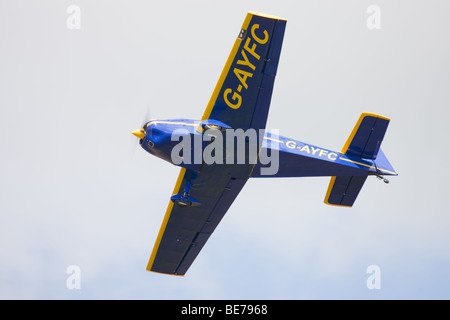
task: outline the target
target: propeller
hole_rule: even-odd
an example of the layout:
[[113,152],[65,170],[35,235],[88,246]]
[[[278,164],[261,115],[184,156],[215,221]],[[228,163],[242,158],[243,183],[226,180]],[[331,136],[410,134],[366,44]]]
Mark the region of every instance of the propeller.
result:
[[136,130],[131,133],[137,137],[142,140],[143,139],[145,138],[145,132],[143,128],[142,129]]
[[141,123],[141,129],[140,129],[133,131],[132,130],[132,134],[139,138],[141,140],[145,138],[146,133],[146,129],[145,124],[149,121],[150,115],[150,110],[151,109],[147,108],[144,119]]
[[[138,129],[132,132],[133,135],[139,138],[139,142],[142,143],[142,140],[145,138],[146,134],[146,129],[145,124],[149,121],[150,117],[150,108],[147,108],[145,113],[144,118],[141,122],[141,129]],[[136,149],[136,145],[134,145],[134,149],[132,153],[134,154]]]

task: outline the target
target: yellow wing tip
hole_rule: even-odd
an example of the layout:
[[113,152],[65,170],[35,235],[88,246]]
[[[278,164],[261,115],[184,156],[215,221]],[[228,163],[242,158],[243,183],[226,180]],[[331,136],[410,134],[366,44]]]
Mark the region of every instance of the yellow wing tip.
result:
[[248,13],[252,15],[254,15],[270,19],[279,20],[287,21],[288,20],[280,17],[279,17],[267,14],[254,11],[249,11]]
[[184,274],[182,275],[176,274],[166,273],[154,271],[147,267],[146,270],[146,271],[153,272],[153,273],[166,275],[173,276],[183,277],[185,276]]
[[365,112],[361,114],[361,118],[363,118],[367,116],[370,116],[375,117],[389,121],[390,121],[390,118],[385,117],[378,114],[367,112]]
[[[152,271],[151,268],[152,267],[163,235],[169,219],[170,217],[173,206],[173,202],[171,201],[170,200],[159,231],[151,254],[146,268],[148,271]],[[180,188],[186,171],[186,168],[181,168],[178,178],[173,191],[172,195],[179,193]]]
[[328,199],[329,199],[332,189],[333,189],[336,178],[336,176],[332,176],[330,180],[330,182],[327,191],[324,201],[325,204],[332,206],[340,207],[351,208],[352,206],[341,205],[329,203]]
[[360,116],[358,120],[351,133],[346,142],[341,150],[341,153],[344,154],[347,152],[348,148],[354,137],[358,129],[364,118],[370,116],[370,117],[374,117],[390,121],[390,119],[381,115],[369,112],[363,112]]

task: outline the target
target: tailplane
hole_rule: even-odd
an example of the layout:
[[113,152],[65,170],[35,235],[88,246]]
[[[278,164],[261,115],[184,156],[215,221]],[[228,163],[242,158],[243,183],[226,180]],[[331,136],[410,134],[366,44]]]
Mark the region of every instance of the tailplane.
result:
[[332,176],[324,202],[330,205],[352,207],[369,174],[375,175],[384,180],[387,184],[388,180],[383,175],[397,175],[384,154],[380,148],[382,142],[390,120],[385,117],[371,113],[363,113],[359,119],[343,148],[341,153],[356,160],[360,159],[369,160],[373,162],[372,170],[368,170],[366,175],[356,176]]
[[344,176],[332,177],[328,188],[326,197],[324,202],[329,205],[348,207],[352,207],[365,181],[366,181],[367,175],[363,176]]

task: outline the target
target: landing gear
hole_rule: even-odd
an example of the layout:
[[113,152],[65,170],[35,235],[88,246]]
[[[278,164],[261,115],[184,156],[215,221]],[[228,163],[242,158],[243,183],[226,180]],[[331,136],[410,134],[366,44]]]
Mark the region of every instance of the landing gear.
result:
[[191,185],[188,181],[182,194],[178,194],[174,195],[170,198],[173,203],[177,206],[181,208],[188,208],[192,206],[198,206],[202,204],[197,200],[190,196],[189,193]]
[[374,162],[373,161],[375,168],[376,172],[374,173],[377,178],[387,184],[389,183],[389,181],[386,177],[385,179],[383,175],[381,172],[377,167],[376,163]]
[[223,132],[227,129],[231,129],[231,127],[226,124],[216,120],[211,119],[207,119],[200,122],[200,124],[203,130],[203,132],[212,129],[217,130],[221,132]]
[[172,200],[176,206],[183,208],[187,208],[191,206],[192,206],[192,202],[188,200],[188,198],[187,197],[183,197],[179,199],[172,199]]
[[376,174],[376,176],[380,181],[381,179],[384,183],[388,184],[389,182],[390,181],[386,178],[385,178],[380,174]]
[[221,131],[221,132],[225,130],[226,129],[222,127],[217,125],[210,124],[206,124],[205,123],[204,128],[205,131],[214,129],[215,130]]

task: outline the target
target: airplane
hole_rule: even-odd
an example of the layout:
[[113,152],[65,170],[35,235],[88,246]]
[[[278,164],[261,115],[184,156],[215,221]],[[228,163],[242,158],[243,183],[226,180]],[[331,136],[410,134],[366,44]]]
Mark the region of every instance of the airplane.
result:
[[[186,119],[150,120],[141,129],[131,132],[139,139],[139,143],[144,150],[181,168],[146,269],[153,272],[171,275],[184,276],[227,211],[249,178],[260,178],[330,176],[331,178],[324,202],[329,205],[347,207],[352,207],[368,176],[375,176],[387,183],[386,176],[396,176],[397,174],[380,148],[390,119],[374,113],[362,113],[341,152],[333,151],[282,136],[265,129],[286,26],[287,20],[269,15],[250,11],[246,16],[241,29],[201,119],[197,120]],[[240,129],[244,134],[253,130],[258,134],[256,139],[249,139],[250,133],[244,139],[244,161],[239,162],[232,150],[216,148],[217,159],[225,161],[207,162],[204,158],[199,161],[178,161],[196,156],[194,151],[188,156],[189,148],[201,148],[200,157],[212,143],[226,140],[227,132],[236,132]],[[263,174],[263,170],[268,168],[267,161],[262,161],[262,154],[277,155],[278,168],[270,174]],[[249,156],[251,144],[257,146],[257,155]],[[187,147],[174,158],[174,148],[181,147]],[[179,143],[191,137],[194,143]],[[176,132],[178,139],[173,138]]]

